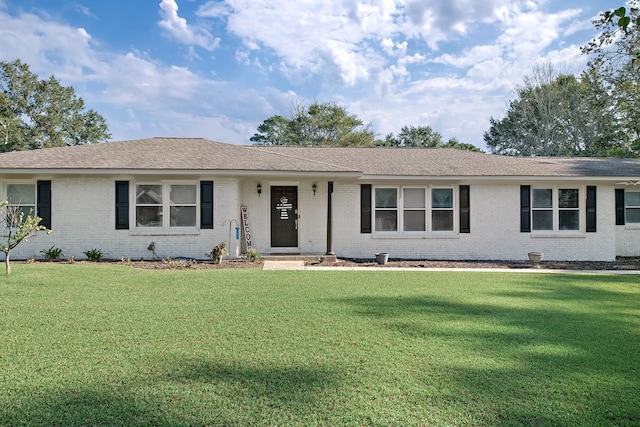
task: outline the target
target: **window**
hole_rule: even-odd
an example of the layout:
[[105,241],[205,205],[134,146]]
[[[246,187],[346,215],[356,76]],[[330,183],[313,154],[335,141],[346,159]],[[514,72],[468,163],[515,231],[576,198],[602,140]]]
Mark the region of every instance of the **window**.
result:
[[578,189],[559,189],[558,192],[559,218],[559,230],[579,230],[580,222],[579,199],[579,193]]
[[553,204],[552,189],[532,189],[532,200],[531,204],[532,208],[532,226],[533,230],[553,230]]
[[196,185],[170,185],[170,225],[177,227],[195,227],[196,223]]
[[8,183],[6,188],[7,190],[7,201],[9,202],[8,207],[11,209],[16,209],[16,214],[24,213],[25,216],[30,215],[36,215],[36,184],[18,183]]
[[171,183],[155,184],[136,184],[135,206],[136,226],[143,227],[170,228],[175,227],[195,227],[197,222],[197,188],[195,184],[183,184]]
[[387,232],[418,233],[446,231],[450,232],[454,230],[454,188],[402,187],[377,187],[374,192],[374,232]]
[[375,188],[375,231],[395,231],[398,229],[397,224],[398,220],[397,203],[397,197],[398,193],[397,188]]
[[426,231],[426,207],[425,188],[405,188],[403,191],[403,216],[404,221],[403,231]]
[[624,191],[625,211],[625,219],[626,223],[633,223],[637,224],[640,223],[640,192],[628,191]]
[[550,231],[559,230],[564,231],[569,230],[576,231],[580,229],[580,201],[578,189],[539,189],[535,188],[531,190],[531,228],[535,231]]
[[453,231],[453,207],[453,189],[449,188],[436,188],[432,190],[432,231]]

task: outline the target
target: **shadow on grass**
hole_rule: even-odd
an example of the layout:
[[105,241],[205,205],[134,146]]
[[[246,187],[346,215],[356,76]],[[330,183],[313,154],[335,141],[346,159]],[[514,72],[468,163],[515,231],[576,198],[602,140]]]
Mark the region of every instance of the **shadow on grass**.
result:
[[541,278],[523,279],[513,290],[475,289],[466,296],[459,293],[436,293],[427,296],[409,297],[364,296],[337,300],[353,307],[356,314],[368,317],[401,336],[404,342],[410,341],[417,357],[425,361],[424,366],[437,368],[417,381],[431,382],[437,376],[443,387],[456,390],[446,396],[468,412],[463,419],[475,419],[486,425],[640,425],[640,289],[612,285],[635,284],[636,278],[590,276],[586,277],[554,276]]
[[[338,387],[336,373],[330,369],[321,368],[315,369],[288,367],[253,367],[224,365],[202,360],[172,360],[164,366],[155,368],[169,373],[142,378],[127,383],[116,380],[118,384],[87,386],[82,390],[49,391],[39,390],[31,395],[28,401],[15,401],[10,407],[0,409],[0,425],[132,426],[235,425],[280,425],[295,424],[324,410],[321,406],[321,397],[325,391]],[[318,422],[310,420],[311,425]]]
[[130,394],[121,390],[117,391],[107,391],[96,388],[92,389],[59,391],[55,390],[39,390],[33,393],[28,401],[15,401],[8,407],[0,409],[0,425],[13,426],[23,425],[28,426],[117,426],[156,425],[160,426],[179,425],[179,420],[174,418],[168,418],[158,406],[148,402],[141,401]]

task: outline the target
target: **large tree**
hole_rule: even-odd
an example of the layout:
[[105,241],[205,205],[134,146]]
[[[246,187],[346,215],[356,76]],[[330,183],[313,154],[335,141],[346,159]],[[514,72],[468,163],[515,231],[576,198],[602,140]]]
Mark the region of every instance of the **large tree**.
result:
[[615,124],[620,142],[619,151],[620,155],[640,157],[640,13],[637,0],[632,0],[628,9],[624,7],[602,13],[593,23],[600,32],[596,38],[582,48],[583,53],[592,56],[589,65],[591,76],[596,75],[610,100],[612,115],[611,122]]
[[375,136],[369,125],[365,125],[356,115],[349,114],[345,108],[333,103],[319,103],[315,102],[308,106],[304,104],[297,104],[292,108],[291,117],[287,118],[277,115],[267,118],[258,128],[258,132],[249,139],[257,145],[290,145],[313,146],[374,146]]
[[386,135],[384,140],[376,142],[380,146],[405,147],[442,148],[449,148],[472,151],[483,152],[479,148],[471,144],[463,143],[459,142],[456,138],[452,138],[445,142],[441,134],[433,129],[429,126],[422,126],[404,125],[397,135],[390,133]]
[[18,60],[11,62],[0,62],[0,152],[12,151],[71,145],[78,145],[103,141],[111,137],[106,123],[103,117],[93,110],[85,110],[84,100],[78,97],[72,87],[65,87],[53,76],[41,81],[36,74],[31,72],[28,65]]
[[619,144],[615,137],[613,122],[601,119],[611,115],[610,101],[607,97],[595,96],[603,91],[602,82],[597,79],[597,75],[585,74],[578,79],[573,75],[558,73],[552,65],[548,62],[534,67],[533,73],[525,78],[523,83],[515,89],[516,98],[510,101],[508,111],[503,119],[490,118],[490,128],[484,135],[485,143],[492,153],[507,155],[572,156],[606,156],[619,155],[617,148]]

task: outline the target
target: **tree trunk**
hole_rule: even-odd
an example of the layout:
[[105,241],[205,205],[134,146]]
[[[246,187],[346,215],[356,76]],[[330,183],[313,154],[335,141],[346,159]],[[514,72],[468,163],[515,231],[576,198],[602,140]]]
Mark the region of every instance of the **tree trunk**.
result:
[[11,270],[9,257],[9,253],[6,253],[5,259],[6,275],[10,275],[11,274]]

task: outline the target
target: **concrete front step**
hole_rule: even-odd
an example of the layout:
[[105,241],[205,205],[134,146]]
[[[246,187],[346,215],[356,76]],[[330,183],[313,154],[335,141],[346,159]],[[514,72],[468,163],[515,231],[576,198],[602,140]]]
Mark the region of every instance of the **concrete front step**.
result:
[[317,261],[334,262],[337,260],[336,255],[300,254],[265,254],[261,255],[261,260],[268,261]]

